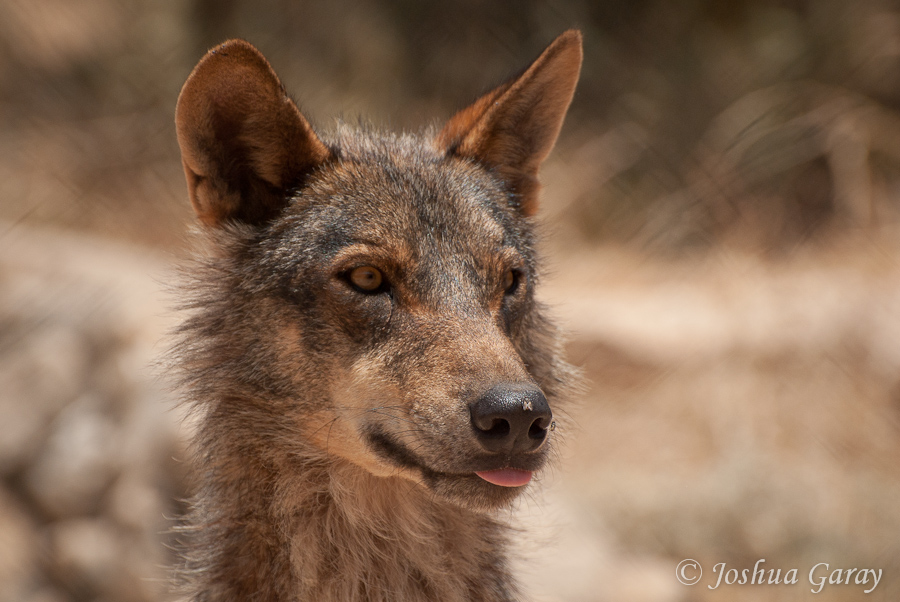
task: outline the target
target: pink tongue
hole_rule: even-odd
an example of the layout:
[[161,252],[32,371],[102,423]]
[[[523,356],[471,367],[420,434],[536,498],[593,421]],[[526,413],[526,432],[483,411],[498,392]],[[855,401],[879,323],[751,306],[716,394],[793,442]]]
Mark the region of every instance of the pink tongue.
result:
[[529,483],[533,472],[510,468],[496,470],[475,472],[478,476],[488,482],[499,486],[508,487],[518,487],[523,486]]

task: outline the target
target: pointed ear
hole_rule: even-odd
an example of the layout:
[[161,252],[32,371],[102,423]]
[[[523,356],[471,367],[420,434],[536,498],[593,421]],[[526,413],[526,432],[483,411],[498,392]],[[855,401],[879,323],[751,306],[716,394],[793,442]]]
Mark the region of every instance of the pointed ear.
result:
[[518,201],[520,211],[528,217],[536,212],[539,183],[537,177],[538,169],[553,147],[575,90],[582,60],[582,37],[578,30],[569,30],[561,35],[520,75],[483,96],[470,106],[453,116],[438,135],[437,142],[448,154],[476,161],[491,170],[503,180]]
[[302,184],[310,172],[330,158],[331,152],[317,137],[309,124],[286,94],[280,81],[262,54],[250,44],[241,40],[230,40],[210,51],[197,65],[183,87],[176,108],[176,126],[191,202],[201,221],[210,226],[218,226],[229,219],[259,226],[276,217],[288,202],[291,189]]

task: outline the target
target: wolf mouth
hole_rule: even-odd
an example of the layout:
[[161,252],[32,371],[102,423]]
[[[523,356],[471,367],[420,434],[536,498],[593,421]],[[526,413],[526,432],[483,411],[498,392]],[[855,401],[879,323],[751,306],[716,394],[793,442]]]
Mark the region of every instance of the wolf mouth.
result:
[[[508,473],[505,478],[490,478],[491,474],[514,472],[531,474],[544,464],[544,454],[535,454],[524,457],[504,457],[490,456],[476,458],[470,470],[444,471],[433,469],[424,461],[400,442],[381,429],[373,428],[366,433],[366,440],[369,446],[378,456],[400,468],[412,469],[420,472],[428,484],[444,479],[473,479],[502,487],[517,486],[527,484],[523,474],[511,481],[519,482],[519,485],[502,484],[498,481],[510,482]],[[485,473],[487,477],[478,473]]]

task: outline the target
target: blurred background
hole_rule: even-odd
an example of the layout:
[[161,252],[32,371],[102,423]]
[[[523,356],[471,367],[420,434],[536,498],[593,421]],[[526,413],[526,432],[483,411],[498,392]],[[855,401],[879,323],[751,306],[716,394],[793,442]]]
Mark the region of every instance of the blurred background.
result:
[[[521,572],[533,599],[567,602],[900,600],[900,2],[887,0],[507,0],[428,3],[409,0],[0,0],[0,602],[153,602],[173,599],[165,587],[171,528],[192,488],[183,424],[158,359],[166,350],[165,331],[178,321],[166,285],[189,250],[190,211],[172,121],[180,85],[206,49],[229,37],[245,37],[263,50],[314,125],[327,130],[338,116],[400,130],[436,123],[527,64],[562,30],[576,26],[586,35],[583,76],[558,145],[543,171],[546,274],[542,294],[570,333],[569,358],[583,367],[589,384],[563,429],[567,442],[556,468],[514,517],[528,526],[521,548]],[[749,570],[761,558],[765,568],[798,569],[797,585],[715,585],[714,564]],[[883,569],[880,585],[828,585],[813,595],[806,575],[817,562],[834,568]],[[690,588],[675,581],[675,566],[688,557],[704,567],[702,582]]]

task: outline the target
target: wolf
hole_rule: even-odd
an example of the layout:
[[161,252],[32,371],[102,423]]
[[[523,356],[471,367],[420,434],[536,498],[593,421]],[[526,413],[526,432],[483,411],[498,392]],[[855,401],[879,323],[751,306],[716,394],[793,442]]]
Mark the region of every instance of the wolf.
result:
[[451,117],[443,127],[399,134],[339,123],[330,135],[312,128],[261,53],[245,40],[231,40],[209,51],[189,76],[176,103],[176,128],[190,200],[198,220],[203,252],[188,273],[184,318],[173,354],[187,404],[195,414],[196,495],[180,536],[183,549],[179,572],[185,597],[196,602],[316,602],[509,601],[521,599],[508,562],[512,541],[505,511],[545,466],[557,436],[555,424],[576,372],[563,358],[559,333],[535,298],[539,270],[535,248],[540,166],[554,145],[578,81],[582,57],[580,32],[565,31],[526,69]]

